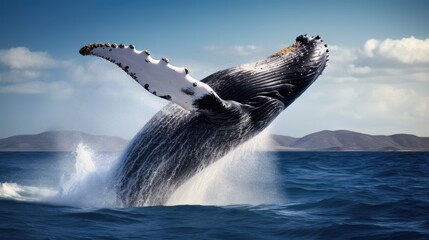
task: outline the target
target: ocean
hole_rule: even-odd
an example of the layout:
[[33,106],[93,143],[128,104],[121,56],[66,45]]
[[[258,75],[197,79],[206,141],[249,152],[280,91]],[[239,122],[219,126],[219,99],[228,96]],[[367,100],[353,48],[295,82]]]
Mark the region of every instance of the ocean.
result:
[[188,181],[176,191],[165,206],[152,206],[130,207],[119,205],[112,189],[108,187],[119,153],[94,153],[86,146],[79,146],[76,152],[0,152],[0,239],[429,239],[429,152],[260,152],[249,154],[239,153],[221,160]]

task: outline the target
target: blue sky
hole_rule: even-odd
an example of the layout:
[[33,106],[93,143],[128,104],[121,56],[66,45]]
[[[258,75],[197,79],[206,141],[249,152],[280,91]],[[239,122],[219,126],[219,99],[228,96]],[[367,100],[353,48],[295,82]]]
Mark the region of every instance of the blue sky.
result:
[[168,57],[173,65],[188,67],[195,78],[202,78],[215,71],[263,58],[288,45],[300,34],[321,35],[331,49],[331,60],[325,72],[311,88],[272,124],[271,132],[299,137],[312,132],[327,129],[347,129],[372,134],[412,133],[421,136],[429,136],[429,32],[428,1],[29,1],[15,1],[1,0],[0,5],[0,98],[0,138],[18,134],[37,133],[48,130],[78,130],[96,134],[107,134],[131,138],[157,110],[167,103],[149,94],[114,65],[97,58],[80,56],[77,51],[86,43],[99,42],[133,43],[139,49],[149,49],[155,58]]

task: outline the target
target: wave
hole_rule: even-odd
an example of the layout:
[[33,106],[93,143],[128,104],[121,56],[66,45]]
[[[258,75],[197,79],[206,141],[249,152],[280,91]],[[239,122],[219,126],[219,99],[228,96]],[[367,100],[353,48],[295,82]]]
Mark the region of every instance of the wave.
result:
[[44,187],[26,186],[21,185],[14,183],[10,183],[6,182],[4,183],[0,183],[0,198],[6,199],[10,199],[22,201],[39,201],[39,200],[55,196],[57,193],[56,189],[48,188]]

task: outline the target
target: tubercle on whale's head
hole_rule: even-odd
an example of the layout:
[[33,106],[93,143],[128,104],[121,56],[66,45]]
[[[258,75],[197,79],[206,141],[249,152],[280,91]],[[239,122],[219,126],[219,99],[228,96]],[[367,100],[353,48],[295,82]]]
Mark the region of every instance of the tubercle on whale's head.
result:
[[[323,43],[323,39],[322,41],[319,35],[315,37],[304,34],[305,35],[301,35],[296,38],[296,42],[290,46],[284,48],[276,52],[273,56],[282,56],[295,51],[303,47],[305,48],[306,46],[311,44],[313,48],[314,47],[317,47],[317,44],[322,43]],[[326,44],[321,44],[324,46],[320,46],[326,48],[326,52],[330,52],[329,51]]]
[[301,42],[297,41],[293,44],[294,45],[289,46],[278,51],[273,55],[277,55],[279,56],[284,55],[292,51],[297,47],[301,45]]

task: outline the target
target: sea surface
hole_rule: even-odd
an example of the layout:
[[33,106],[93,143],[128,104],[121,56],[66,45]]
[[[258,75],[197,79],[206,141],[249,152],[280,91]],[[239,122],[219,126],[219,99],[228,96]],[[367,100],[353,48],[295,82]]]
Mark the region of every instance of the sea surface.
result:
[[169,201],[167,206],[152,206],[130,207],[118,205],[113,191],[109,186],[119,153],[94,153],[88,148],[82,147],[74,152],[0,152],[0,239],[429,239],[429,153],[425,152],[270,152],[238,156],[239,160],[230,159],[222,160],[206,172],[200,173],[179,189]]

